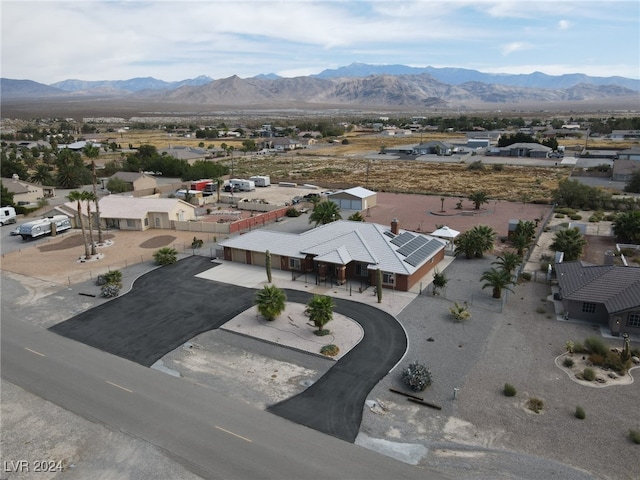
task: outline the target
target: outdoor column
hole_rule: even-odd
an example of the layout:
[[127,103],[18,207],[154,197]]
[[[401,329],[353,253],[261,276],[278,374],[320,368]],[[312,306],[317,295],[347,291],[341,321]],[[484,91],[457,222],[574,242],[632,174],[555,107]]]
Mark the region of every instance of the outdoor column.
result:
[[346,266],[344,265],[339,265],[341,266],[337,266],[337,282],[340,286],[346,282]]

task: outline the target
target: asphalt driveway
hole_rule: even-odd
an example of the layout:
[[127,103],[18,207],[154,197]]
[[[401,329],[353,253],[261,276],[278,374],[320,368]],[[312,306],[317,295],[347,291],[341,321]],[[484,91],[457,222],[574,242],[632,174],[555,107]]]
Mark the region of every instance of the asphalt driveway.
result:
[[[105,303],[50,328],[53,332],[143,365],[149,367],[166,354],[203,332],[218,328],[252,305],[256,290],[198,278],[195,275],[213,266],[209,259],[193,255],[172,265],[156,269],[137,279],[129,293]],[[360,343],[332,367],[325,375],[299,395],[267,408],[274,414],[349,442],[354,442],[360,427],[364,402],[370,391],[404,355],[407,345],[405,332],[398,322],[390,315],[371,306],[342,299],[334,299],[336,306],[335,311],[351,318],[360,324],[364,331],[364,337]],[[285,290],[289,301],[307,303],[312,294],[295,290]]]

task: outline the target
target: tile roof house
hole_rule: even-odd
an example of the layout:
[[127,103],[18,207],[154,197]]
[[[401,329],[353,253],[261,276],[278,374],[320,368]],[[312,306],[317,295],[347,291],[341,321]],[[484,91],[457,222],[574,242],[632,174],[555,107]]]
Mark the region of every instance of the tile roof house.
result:
[[592,321],[609,327],[612,334],[617,335],[624,332],[629,333],[640,333],[640,267],[634,267],[610,265],[594,265],[579,261],[558,263],[555,265],[560,297],[568,317],[573,318]]
[[[196,219],[196,207],[177,198],[146,198],[124,197],[116,195],[111,195],[100,198],[99,202],[101,226],[105,228],[113,228],[121,230],[135,230],[142,231],[150,229],[173,229],[176,221],[187,221]],[[55,208],[53,213],[62,213],[73,218],[77,229],[79,225],[76,202],[68,202]],[[83,221],[87,222],[86,209],[86,202],[82,201],[80,206],[83,213]],[[92,214],[95,223],[95,206],[91,205]]]
[[26,181],[20,180],[15,174],[14,178],[1,178],[2,185],[13,195],[14,203],[18,205],[23,205],[36,204],[41,199],[55,197],[55,188],[53,187],[37,185]]
[[119,179],[130,185],[130,191],[136,191],[141,190],[154,189],[158,186],[157,181],[154,177],[144,173],[119,171],[112,175],[109,179],[115,178]]
[[267,230],[256,230],[220,243],[224,250],[224,260],[263,266],[266,261],[266,250],[270,252],[272,267],[301,274],[306,273],[313,274],[318,282],[330,280],[343,285],[348,279],[363,286],[376,285],[376,269],[382,270],[384,287],[407,291],[439,263],[444,256],[446,241],[422,234],[400,230],[397,221],[392,222],[391,227],[371,223],[340,220],[297,234],[278,232]]
[[545,158],[554,150],[552,148],[536,143],[516,143],[499,148],[499,156],[518,157]]
[[634,173],[640,172],[640,148],[636,147],[635,147],[618,152],[617,158],[615,159],[613,164],[612,179],[615,181],[629,181]]

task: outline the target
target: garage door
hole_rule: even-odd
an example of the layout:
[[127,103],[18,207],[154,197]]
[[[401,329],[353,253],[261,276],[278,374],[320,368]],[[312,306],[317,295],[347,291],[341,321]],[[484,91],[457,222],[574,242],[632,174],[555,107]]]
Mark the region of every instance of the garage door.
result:
[[342,210],[362,210],[362,200],[358,199],[357,200],[347,199],[331,199],[339,205]]
[[232,261],[236,262],[245,263],[246,263],[246,255],[245,250],[233,249],[232,250]]
[[252,252],[252,264],[260,266],[266,266],[266,254],[262,252]]

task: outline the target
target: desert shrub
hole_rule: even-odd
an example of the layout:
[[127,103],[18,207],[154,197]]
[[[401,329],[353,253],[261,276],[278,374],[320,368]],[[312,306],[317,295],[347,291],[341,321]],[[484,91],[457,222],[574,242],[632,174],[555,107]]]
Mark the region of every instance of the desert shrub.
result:
[[430,370],[424,365],[418,362],[413,362],[402,371],[402,380],[412,391],[423,391],[424,389],[432,384],[432,375]]
[[583,379],[587,381],[594,381],[596,377],[596,375],[595,371],[591,368],[586,367],[583,371]]
[[531,410],[536,413],[538,413],[543,409],[544,405],[544,404],[543,400],[533,397],[528,400],[527,404],[527,408]]
[[478,160],[473,162],[467,166],[467,170],[472,171],[482,171],[486,168],[481,160]]
[[556,218],[561,219],[565,218],[565,215],[561,213],[557,213],[553,216]]
[[609,221],[614,221],[616,217],[616,214],[608,214],[604,216],[604,220]]
[[101,286],[109,284],[115,285],[119,288],[123,287],[122,286],[122,272],[118,270],[112,270],[104,274],[98,275],[96,281],[96,285]]
[[118,296],[120,288],[118,285],[114,284],[106,284],[102,286],[101,291],[101,295],[102,297],[111,298]]
[[585,340],[585,345],[590,353],[596,353],[606,357],[607,353],[608,353],[609,349],[607,345],[601,338],[597,337],[590,337]]
[[565,357],[563,364],[565,367],[570,368],[574,366],[574,360],[568,357]]
[[571,215],[577,213],[574,209],[566,207],[555,208],[555,212],[567,215]]
[[578,214],[574,214],[569,216],[569,218],[572,220],[577,221],[582,219],[582,216]]
[[586,351],[584,345],[580,342],[576,342],[574,345],[574,350],[573,348],[574,353],[585,353]]
[[520,274],[520,279],[526,281],[530,281],[532,278],[532,274],[529,272],[524,272]]
[[582,420],[586,418],[586,414],[585,411],[580,405],[576,406],[575,415],[575,417]]
[[325,336],[331,334],[331,331],[328,329],[322,329],[318,330],[314,330],[314,335],[319,336]]
[[162,266],[176,263],[178,251],[173,248],[169,247],[164,247],[154,252],[153,256],[157,264]]
[[509,383],[505,383],[503,390],[504,395],[508,397],[512,397],[516,395],[517,391],[515,387]]
[[600,366],[604,365],[605,361],[605,357],[602,355],[598,353],[594,353],[589,356],[589,361],[594,365]]
[[191,246],[192,249],[198,249],[202,247],[204,243],[202,239],[199,239],[194,236],[193,239]]
[[640,430],[631,429],[630,431],[629,429],[629,438],[632,442],[636,444],[640,444]]
[[546,309],[544,307],[540,306],[539,305],[536,309],[536,313],[542,314],[546,313]]
[[286,216],[289,217],[297,217],[301,215],[301,212],[295,208],[291,207],[286,210]]
[[100,274],[102,275],[98,275],[96,279],[96,284],[97,286],[101,286],[106,284],[108,283],[104,275]]
[[558,225],[563,228],[568,228],[569,226],[569,222],[563,222]]
[[324,346],[320,349],[320,353],[323,355],[333,357],[339,354],[339,347],[333,344],[329,344]]
[[608,351],[603,363],[604,367],[611,369],[618,373],[622,374],[626,373],[632,362],[630,358],[623,360],[621,353],[613,351]]
[[504,169],[504,165],[502,164],[493,164],[492,166],[492,170],[495,171],[503,171]]

